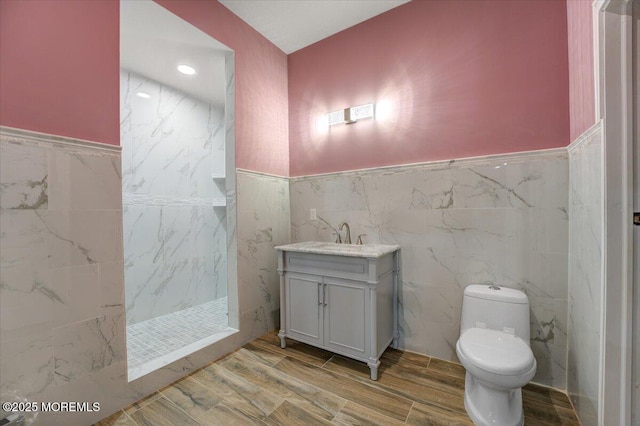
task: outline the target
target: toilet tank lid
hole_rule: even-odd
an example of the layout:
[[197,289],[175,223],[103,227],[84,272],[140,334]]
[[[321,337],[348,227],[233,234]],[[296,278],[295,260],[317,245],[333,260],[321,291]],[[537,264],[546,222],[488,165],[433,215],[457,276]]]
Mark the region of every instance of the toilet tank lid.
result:
[[501,286],[489,285],[471,284],[466,287],[464,291],[465,296],[502,302],[507,303],[524,304],[528,304],[528,299],[525,293],[519,290]]

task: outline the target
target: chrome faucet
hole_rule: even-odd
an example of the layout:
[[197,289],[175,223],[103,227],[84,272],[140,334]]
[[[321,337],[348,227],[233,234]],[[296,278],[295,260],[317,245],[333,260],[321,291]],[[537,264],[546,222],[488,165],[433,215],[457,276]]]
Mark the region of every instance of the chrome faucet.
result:
[[343,231],[342,230],[346,225],[346,235],[344,241],[345,244],[352,244],[350,233],[350,228],[348,224],[349,223],[344,222],[340,225],[339,230],[339,231]]

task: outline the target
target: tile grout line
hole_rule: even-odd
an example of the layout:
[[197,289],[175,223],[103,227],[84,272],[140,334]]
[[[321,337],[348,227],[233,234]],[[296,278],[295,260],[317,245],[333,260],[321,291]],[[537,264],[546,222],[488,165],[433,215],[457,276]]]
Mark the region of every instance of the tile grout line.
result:
[[331,420],[332,422],[336,421],[340,424],[344,424],[343,423],[336,420],[336,418],[345,407],[349,401],[345,398],[343,398],[338,395],[335,395],[342,399],[344,400],[344,401],[340,407],[336,412]]
[[[333,355],[327,359],[320,367],[322,369],[324,369],[325,365],[331,361],[335,356],[336,355]],[[327,371],[329,371],[328,369]]]
[[286,402],[287,402],[287,399],[283,397],[282,402],[281,402],[272,410],[266,415],[265,415],[264,419],[260,419],[260,421],[262,421],[267,418],[272,414]]
[[[326,361],[322,365],[318,367],[300,360],[294,357],[290,357],[286,355],[273,365],[265,365],[265,367],[272,369],[275,373],[284,375],[288,377],[295,382],[299,382],[307,384],[312,386],[318,390],[324,392],[328,392],[325,390],[312,383],[308,383],[294,376],[292,376],[283,371],[279,370],[274,367],[287,358],[295,360],[303,363],[315,368],[323,369],[325,372],[330,370],[325,370],[321,367],[329,362],[329,360],[333,358],[334,354]],[[349,400],[333,393],[334,392],[329,392],[330,393],[343,400],[342,404],[333,416],[331,421],[335,420],[336,416],[341,412],[349,401]],[[269,415],[271,415],[282,403],[272,411]],[[283,402],[288,400],[286,397]],[[290,403],[294,402],[289,401]]]
[[404,422],[404,424],[407,424],[409,418],[413,410],[416,403],[416,401],[412,401],[412,403],[406,418]]
[[429,369],[429,366],[430,368],[432,358],[430,357],[429,357],[427,362],[427,366],[426,364],[425,369]]
[[[320,369],[327,373],[335,375],[349,380],[365,386],[374,391],[382,392],[385,394],[411,402],[411,405],[407,413],[405,420],[407,419],[413,405],[414,401],[410,399],[403,395],[398,394],[388,390],[386,386],[381,384],[379,385],[374,384],[378,381],[373,381],[372,380],[373,384],[367,383],[369,382],[362,381],[343,373],[325,369],[326,368],[320,367],[314,367]],[[333,355],[330,359],[331,359],[337,355]],[[328,363],[328,361],[323,364],[323,366]],[[358,402],[352,401],[353,402],[357,404]],[[347,400],[347,402],[351,400]]]
[[[253,384],[242,377],[237,375],[231,370],[224,365],[219,364],[220,367],[225,370],[231,375],[235,378],[239,380],[244,381],[251,385]],[[288,398],[278,398],[283,400],[277,406],[264,416],[264,419],[258,419],[262,421],[267,418],[277,410]],[[245,398],[249,404],[253,406],[260,411],[262,411],[259,407],[253,404],[253,402]],[[243,395],[234,388],[229,385],[233,390],[237,393],[242,396]],[[233,354],[237,353],[242,347],[232,353]],[[267,367],[270,368],[272,367]]]
[[[217,360],[189,374],[178,380],[178,381],[182,381],[188,379],[192,380],[200,385],[209,391],[210,391],[210,387],[198,380],[192,375],[199,371],[204,370],[207,366],[217,362],[220,360]],[[197,423],[201,424],[198,418],[203,417],[212,410],[225,402],[225,398],[222,398],[210,408],[202,413],[199,417],[192,417]],[[177,381],[169,385],[169,386],[173,386]]]
[[129,414],[124,411],[124,409],[122,409],[117,412],[113,414],[121,413],[123,414],[126,420],[127,420],[134,424],[132,425],[139,426],[140,426]]
[[[209,366],[213,364],[217,364],[220,360],[226,357],[224,356],[203,367],[180,379],[179,381],[182,381],[188,378],[194,381],[202,386],[208,390],[211,388],[206,384],[198,380],[194,375],[196,372],[201,371],[205,369]],[[201,424],[199,418],[203,417],[212,410],[220,405],[224,404],[227,400],[223,397],[214,405],[199,416],[195,417],[191,416],[185,412],[188,416],[199,424]],[[174,402],[162,392],[161,392],[169,401]],[[226,407],[236,410],[230,405],[226,405]],[[172,386],[178,382],[174,382],[167,386]],[[237,350],[227,355],[227,356],[232,354],[238,351]]]
[[177,404],[160,392],[163,398],[167,400],[168,402],[174,406],[180,411],[186,415],[189,419],[193,420],[196,424],[200,424],[200,422],[195,419],[195,418],[191,416],[185,411]]

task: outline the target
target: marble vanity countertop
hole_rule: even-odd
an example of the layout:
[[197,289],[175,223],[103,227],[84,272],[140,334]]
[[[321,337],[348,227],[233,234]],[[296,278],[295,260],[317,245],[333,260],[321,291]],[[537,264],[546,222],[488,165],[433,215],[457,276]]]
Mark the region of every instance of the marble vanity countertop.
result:
[[366,244],[361,245],[349,244],[342,244],[325,242],[311,241],[278,246],[274,249],[285,251],[320,254],[370,258],[378,258],[400,249],[400,245]]

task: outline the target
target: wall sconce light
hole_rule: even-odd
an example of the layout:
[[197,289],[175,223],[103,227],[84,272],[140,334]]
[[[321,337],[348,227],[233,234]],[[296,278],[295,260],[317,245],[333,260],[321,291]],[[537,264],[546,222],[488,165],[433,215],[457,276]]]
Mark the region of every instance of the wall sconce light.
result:
[[372,103],[353,107],[343,109],[345,110],[335,111],[327,114],[327,121],[329,126],[335,125],[340,123],[349,124],[355,123],[357,120],[374,117],[374,104]]

